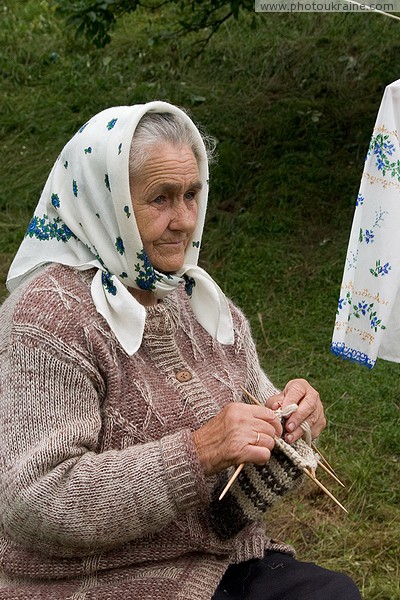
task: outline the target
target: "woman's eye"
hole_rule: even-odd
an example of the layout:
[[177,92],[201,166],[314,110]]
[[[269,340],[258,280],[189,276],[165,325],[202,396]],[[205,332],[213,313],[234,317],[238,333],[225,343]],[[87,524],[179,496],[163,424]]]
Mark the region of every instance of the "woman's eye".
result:
[[190,191],[185,193],[185,199],[188,200],[194,200],[196,197],[196,192],[195,192]]
[[162,205],[165,201],[165,196],[157,196],[153,201],[154,204],[158,205]]

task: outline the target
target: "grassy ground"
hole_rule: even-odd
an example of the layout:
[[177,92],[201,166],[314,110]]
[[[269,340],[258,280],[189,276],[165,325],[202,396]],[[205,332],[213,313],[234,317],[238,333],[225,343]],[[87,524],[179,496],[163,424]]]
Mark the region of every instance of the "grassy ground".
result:
[[371,130],[385,85],[399,77],[400,27],[395,21],[374,15],[318,14],[258,14],[256,30],[251,30],[249,17],[224,26],[200,59],[190,64],[183,60],[193,40],[170,39],[157,40],[156,34],[167,29],[173,15],[139,13],[120,22],[110,46],[98,51],[75,39],[55,18],[48,2],[5,1],[0,29],[2,84],[0,131],[2,146],[0,204],[0,276],[2,283],[51,166],[65,142],[89,116],[107,106],[163,99],[185,106],[218,140],[219,161],[212,171],[211,196],[202,263],[249,316],[264,367],[278,386],[282,386],[289,378],[305,376],[320,390],[327,409],[328,427],[321,440],[322,447],[349,487],[344,491],[321,476],[350,511],[348,518],[308,483],[299,499],[292,499],[268,517],[273,534],[294,542],[300,557],[350,573],[358,583],[366,600],[395,600],[400,597],[398,541],[400,537],[399,483],[399,428],[400,366],[380,361],[371,372],[333,357],[329,351],[337,300],[354,203]]

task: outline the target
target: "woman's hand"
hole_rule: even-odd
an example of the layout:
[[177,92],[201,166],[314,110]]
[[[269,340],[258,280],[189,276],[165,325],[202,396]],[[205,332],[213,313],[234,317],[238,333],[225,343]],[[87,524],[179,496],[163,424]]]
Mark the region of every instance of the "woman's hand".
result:
[[255,406],[239,403],[233,403],[226,406],[214,417],[204,425],[193,433],[193,440],[206,475],[211,475],[219,472],[231,466],[246,462],[250,462],[258,464],[265,464],[270,458],[274,443],[275,435],[282,436],[282,426],[271,409],[261,406]]
[[294,403],[298,405],[298,410],[292,413],[288,418],[285,425],[285,429],[286,433],[284,437],[285,441],[291,443],[302,437],[303,433],[300,423],[307,421],[310,426],[313,439],[317,437],[325,427],[326,423],[323,406],[318,393],[305,379],[295,379],[289,381],[282,392],[269,398],[268,405],[275,410],[280,406],[284,408],[290,404]]

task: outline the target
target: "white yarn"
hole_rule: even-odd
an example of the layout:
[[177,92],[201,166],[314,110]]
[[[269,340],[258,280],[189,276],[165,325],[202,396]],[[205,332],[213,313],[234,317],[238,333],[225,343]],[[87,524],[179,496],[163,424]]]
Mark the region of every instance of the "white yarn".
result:
[[[303,421],[300,425],[306,436],[306,440],[300,439],[293,444],[289,444],[279,437],[275,436],[275,445],[290,458],[297,467],[301,469],[306,468],[314,470],[318,467],[318,456],[311,447],[311,428],[307,421]],[[280,408],[275,411],[276,417],[280,419],[288,417],[294,412],[298,410],[298,404],[291,404],[284,408],[285,409]]]

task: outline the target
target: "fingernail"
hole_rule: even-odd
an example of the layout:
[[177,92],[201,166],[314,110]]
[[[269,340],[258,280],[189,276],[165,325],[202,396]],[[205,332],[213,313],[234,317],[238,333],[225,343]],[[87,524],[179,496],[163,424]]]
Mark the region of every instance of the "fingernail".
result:
[[287,434],[289,435],[286,435],[286,441],[290,443],[293,441],[293,437],[295,437],[291,434]]
[[292,422],[291,422],[287,424],[286,423],[285,428],[286,430],[291,432],[292,431],[295,429],[295,424]]

